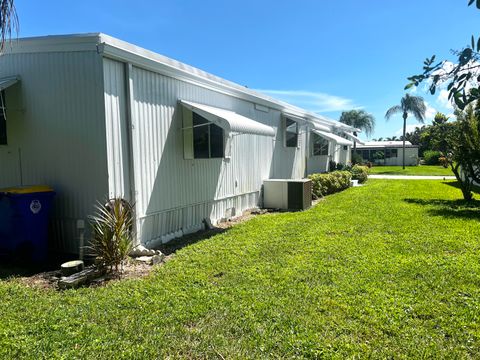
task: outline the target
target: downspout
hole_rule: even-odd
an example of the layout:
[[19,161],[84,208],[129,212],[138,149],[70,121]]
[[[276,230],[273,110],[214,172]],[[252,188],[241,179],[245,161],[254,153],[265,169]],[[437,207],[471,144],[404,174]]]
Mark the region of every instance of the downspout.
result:
[[130,191],[130,201],[134,210],[135,220],[133,225],[135,237],[136,238],[135,245],[140,245],[140,218],[137,210],[138,192],[136,191],[135,172],[135,168],[134,164],[135,160],[134,144],[135,144],[134,134],[135,126],[133,110],[134,108],[133,80],[132,75],[133,65],[130,63],[126,63],[125,66],[126,102],[127,112],[126,110],[127,134],[128,160]]

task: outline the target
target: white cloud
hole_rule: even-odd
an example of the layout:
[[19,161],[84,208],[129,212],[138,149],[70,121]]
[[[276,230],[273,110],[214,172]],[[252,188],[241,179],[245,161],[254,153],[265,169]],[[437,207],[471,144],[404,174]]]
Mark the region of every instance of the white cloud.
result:
[[[416,127],[420,127],[423,125],[421,124],[407,124],[406,129],[406,133],[412,132],[414,131]],[[396,131],[394,135],[398,136],[402,136],[403,134],[403,127]]]
[[425,102],[426,107],[425,118],[426,122],[431,121],[433,120],[438,111],[434,108],[431,106],[430,106],[428,102]]
[[449,110],[453,110],[454,108],[451,101],[448,98],[449,93],[448,90],[444,89],[442,89],[439,94],[436,100],[437,103],[441,106]]
[[300,90],[276,90],[256,89],[256,91],[269,95],[313,112],[333,112],[354,109],[352,108],[359,108],[349,99],[337,96],[319,92],[306,91]]
[[416,94],[418,89],[417,86],[412,86],[412,87],[408,89],[408,92],[411,94]]

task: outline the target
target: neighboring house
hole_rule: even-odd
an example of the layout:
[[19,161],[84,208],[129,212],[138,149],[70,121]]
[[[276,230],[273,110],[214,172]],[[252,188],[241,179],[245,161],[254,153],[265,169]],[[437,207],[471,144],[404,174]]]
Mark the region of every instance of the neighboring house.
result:
[[[382,165],[395,165],[402,166],[402,151],[403,141],[370,141],[363,144],[357,145],[357,154],[361,156],[364,161],[369,161],[375,164]],[[418,164],[418,145],[412,145],[409,141],[405,141],[405,165],[410,166],[414,166]]]
[[349,162],[351,142],[338,135],[353,132],[353,128],[269,97],[176,61],[103,34],[86,34],[21,39],[12,42],[0,59],[0,92],[5,111],[0,111],[0,187],[40,184],[49,184],[57,191],[51,227],[53,246],[58,251],[77,252],[81,226],[94,211],[94,203],[113,197],[123,197],[135,204],[137,241],[152,247],[177,237],[203,228],[205,219],[213,223],[238,215],[245,209],[261,205],[261,192],[263,180],[271,178],[303,178],[308,172],[307,166],[325,170],[325,163],[315,165],[315,158],[329,156],[337,162]]

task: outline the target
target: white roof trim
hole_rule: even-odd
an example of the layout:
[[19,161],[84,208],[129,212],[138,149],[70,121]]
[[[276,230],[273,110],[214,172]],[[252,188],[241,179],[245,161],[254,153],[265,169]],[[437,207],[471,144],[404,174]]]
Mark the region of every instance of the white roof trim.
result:
[[275,137],[275,130],[271,127],[260,123],[241,115],[229,110],[214,107],[183,100],[179,100],[181,104],[192,111],[195,112],[213,123],[219,126],[228,132],[234,132],[238,133],[259,135]]
[[19,77],[17,76],[12,77],[0,78],[0,91],[2,91],[17,83],[19,81]]
[[5,51],[5,55],[17,53],[77,51],[96,51],[103,56],[129,63],[142,68],[187,82],[260,105],[268,107],[296,117],[305,119],[307,122],[316,121],[324,125],[343,130],[356,131],[354,128],[318,114],[311,112],[276,99],[269,96],[211,74],[194,67],[164,56],[102,33],[90,33],[88,34],[78,34],[23,38],[10,42]]
[[311,130],[315,133],[320,136],[325,138],[325,139],[333,141],[340,145],[346,145],[351,146],[353,145],[352,141],[346,139],[340,136],[330,133],[322,131],[315,130]]
[[362,145],[366,144],[359,138],[352,133],[346,132],[345,133],[346,135],[352,139],[352,140],[361,145]]

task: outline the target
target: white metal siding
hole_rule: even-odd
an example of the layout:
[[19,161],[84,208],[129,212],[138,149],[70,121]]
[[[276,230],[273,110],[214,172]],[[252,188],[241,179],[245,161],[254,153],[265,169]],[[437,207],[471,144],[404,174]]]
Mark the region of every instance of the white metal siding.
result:
[[[288,149],[283,146],[283,130],[279,128],[276,139],[266,136],[242,134],[233,136],[230,159],[206,159],[184,160],[181,107],[178,103],[179,98],[230,110],[275,128],[280,126],[281,113],[273,109],[268,112],[256,110],[254,104],[133,66],[131,75],[133,103],[132,112],[132,136],[134,179],[136,194],[136,208],[138,219],[137,229],[140,242],[152,246],[161,241],[167,241],[186,232],[196,231],[202,227],[202,220],[208,218],[214,222],[223,218],[238,215],[244,210],[259,205],[262,180],[277,177],[288,178],[303,177],[305,172],[304,129],[300,132],[299,149]],[[105,78],[118,79],[119,84],[111,85],[110,89],[115,88],[118,95],[122,80],[117,78],[120,74],[120,65],[106,59],[104,63],[105,72],[116,75]],[[105,96],[107,107],[123,108],[118,96]],[[114,180],[121,182],[125,172],[115,172]],[[122,185],[112,183],[109,189],[115,189]],[[119,114],[118,110],[112,110],[112,114]]]
[[109,189],[109,198],[120,197],[130,200],[129,149],[129,142],[127,124],[127,107],[125,69],[125,64],[114,60],[105,59],[103,64],[104,74],[105,109],[106,136],[108,167]]
[[[76,225],[76,219],[85,219],[92,212],[95,201],[103,199],[107,193],[106,172],[104,110],[102,64],[100,56],[94,51],[88,52],[63,52],[8,54],[0,56],[0,77],[19,75],[22,82],[7,90],[7,101],[13,109],[8,114],[8,147],[0,147],[0,168],[4,171],[5,167],[22,173],[22,182],[19,175],[0,176],[0,187],[36,184],[49,184],[57,191],[54,208],[52,234],[52,245],[58,250],[78,252]],[[19,150],[21,154],[21,169],[20,167]]]

